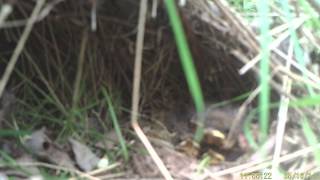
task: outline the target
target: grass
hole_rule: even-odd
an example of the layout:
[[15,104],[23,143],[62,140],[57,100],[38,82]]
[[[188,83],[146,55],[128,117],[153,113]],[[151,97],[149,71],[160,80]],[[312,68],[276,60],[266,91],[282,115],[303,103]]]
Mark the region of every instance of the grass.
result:
[[269,77],[270,79],[269,70],[270,51],[269,48],[268,48],[271,42],[271,38],[269,34],[270,18],[268,17],[269,11],[269,6],[268,1],[258,1],[257,4],[257,8],[259,17],[260,27],[260,31],[261,35],[260,40],[261,52],[260,69],[259,84],[260,82],[261,91],[259,97],[259,114],[260,136],[262,142],[266,140],[267,139],[269,119],[269,104],[270,92]]
[[[307,118],[303,118],[305,119],[302,119],[302,129],[305,136],[309,144],[309,145],[314,146],[316,146],[319,142],[317,136],[313,131],[309,123]],[[318,167],[320,167],[320,150],[318,149],[317,148],[314,152],[315,161],[316,161]]]
[[[257,108],[251,110],[249,114],[247,115],[243,129],[245,135],[251,147],[258,150],[259,144],[255,139],[250,129],[250,124],[259,117],[257,117],[259,109]],[[320,106],[319,101],[320,103],[320,95],[316,95],[314,96],[310,96],[304,97],[291,101],[290,100],[289,107],[292,108],[313,108],[318,107]],[[303,125],[304,132],[309,142],[314,142],[315,139],[312,134],[312,129],[310,133],[308,122],[309,121],[303,120],[302,127]],[[273,109],[277,109],[281,106],[281,102],[280,101],[276,102],[270,103],[269,107],[269,111]]]
[[243,131],[246,138],[251,148],[255,149],[253,150],[258,150],[259,146],[259,145],[256,141],[253,134],[252,133],[251,126],[250,126],[252,123],[257,113],[257,109],[253,110],[247,115],[247,116],[244,122]]
[[127,161],[129,160],[129,155],[128,150],[126,144],[126,142],[121,131],[121,130],[117,116],[115,111],[114,108],[112,101],[109,96],[106,90],[104,88],[102,91],[107,102],[108,106],[107,106],[109,110],[110,116],[113,123],[113,126],[115,130],[120,143],[121,149],[122,154],[126,162]]
[[[121,131],[117,117],[121,104],[117,103],[117,98],[107,94],[105,90],[101,93],[100,93],[103,98],[98,98],[85,93],[84,92],[89,92],[85,87],[85,82],[82,81],[79,85],[78,97],[78,104],[72,104],[73,97],[69,98],[70,106],[64,105],[62,109],[58,102],[54,100],[59,96],[55,94],[48,93],[38,85],[22,74],[20,70],[16,69],[15,72],[23,80],[24,84],[23,99],[18,99],[17,104],[18,111],[14,113],[14,118],[19,119],[18,124],[20,130],[9,129],[1,130],[0,133],[0,137],[10,138],[22,137],[29,134],[44,125],[54,132],[55,142],[63,143],[67,141],[68,137],[73,136],[77,136],[90,145],[92,145],[96,142],[105,141],[105,136],[103,132],[100,132],[95,129],[87,129],[89,122],[87,116],[93,116],[92,111],[95,108],[98,112],[101,107],[109,110],[113,126],[119,136],[120,148],[111,149],[105,152],[110,158],[110,162],[118,161],[122,157],[126,162],[129,158],[129,153],[123,137],[120,131]],[[98,122],[102,124],[104,131],[109,131],[108,121],[104,119]],[[57,177],[63,177],[70,176],[69,173],[62,171]],[[42,170],[43,176],[51,174],[46,167]],[[42,80],[46,81],[46,78],[40,70],[36,73],[40,73]],[[55,85],[56,82],[52,81],[48,82],[49,88]],[[11,122],[8,125],[13,128],[13,122]],[[15,158],[11,160],[15,163]],[[58,128],[58,131],[53,130]],[[66,99],[62,101],[66,102]]]
[[[200,84],[193,61],[191,52],[187,42],[185,33],[183,28],[184,28],[178,13],[175,2],[176,1],[166,0],[165,3],[168,13],[170,21],[174,34],[180,57],[181,62],[191,95],[193,99],[197,112],[201,115],[204,110],[204,101]],[[203,131],[204,116],[200,120],[199,126],[197,127],[194,138],[196,142],[200,142],[203,137],[204,132]]]
[[26,175],[30,175],[30,174],[27,169],[25,169],[19,166],[19,165],[16,161],[16,160],[11,157],[10,156],[10,155],[5,152],[1,150],[0,151],[0,157],[4,159],[2,160],[0,160],[0,166],[3,165],[7,166],[24,173]]

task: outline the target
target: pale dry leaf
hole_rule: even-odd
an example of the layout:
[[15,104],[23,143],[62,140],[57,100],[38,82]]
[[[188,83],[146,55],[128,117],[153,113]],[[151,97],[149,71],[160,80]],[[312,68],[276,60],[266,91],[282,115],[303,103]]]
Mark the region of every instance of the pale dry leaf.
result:
[[25,140],[24,144],[31,152],[32,153],[38,156],[46,156],[47,154],[48,149],[49,149],[51,144],[50,139],[45,133],[46,129],[45,127],[42,128],[34,132],[29,136],[25,138]]
[[37,156],[47,160],[52,163],[61,166],[71,169],[75,169],[75,167],[73,164],[73,162],[67,153],[63,151],[54,144],[46,134],[46,128],[41,128],[43,129],[38,130],[31,134],[31,136],[27,138],[25,142],[25,146],[34,154]]
[[85,145],[76,140],[69,138],[69,141],[72,147],[73,152],[75,156],[75,159],[77,164],[83,171],[87,172],[91,170],[96,167],[99,161],[99,158]]

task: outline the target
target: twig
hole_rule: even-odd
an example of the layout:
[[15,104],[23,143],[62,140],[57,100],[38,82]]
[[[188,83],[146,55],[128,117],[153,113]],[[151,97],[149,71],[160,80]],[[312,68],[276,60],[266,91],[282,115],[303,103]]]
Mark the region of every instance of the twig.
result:
[[92,176],[100,174],[100,173],[108,171],[117,167],[121,164],[119,163],[115,163],[113,164],[112,164],[106,167],[97,169],[87,173],[88,174]]
[[[282,94],[281,98],[279,110],[278,115],[278,121],[276,132],[276,137],[277,141],[275,142],[275,146],[272,163],[272,176],[280,178],[278,175],[278,170],[280,162],[279,162],[281,154],[283,139],[285,132],[285,128],[288,117],[287,113],[288,113],[289,98],[283,95]],[[283,80],[283,91],[289,94],[290,94],[291,91],[292,81],[287,75],[284,75]],[[290,59],[293,55],[293,45],[292,40],[289,47],[289,51]],[[286,68],[289,72],[291,68],[291,63],[288,59],[286,62]]]
[[311,80],[318,84],[320,84],[320,78],[315,75],[314,73],[310,72],[307,68],[300,66],[297,62],[293,60],[294,59],[289,57],[281,51],[278,49],[276,48],[271,50],[274,52],[282,58],[291,62],[293,67],[297,68],[300,71],[306,75],[306,77],[307,77]]
[[158,1],[159,0],[152,0],[152,7],[151,14],[152,18],[156,18],[157,16]]
[[[297,98],[293,95],[287,93],[283,91],[282,90],[281,86],[276,82],[274,80],[270,79],[270,84],[278,93],[286,96],[292,99],[293,100],[297,100]],[[246,64],[249,60],[240,52],[235,50],[231,52],[231,53],[241,61]],[[305,109],[306,112],[316,118],[320,118],[320,115],[315,112],[314,111],[309,109]],[[313,80],[318,79],[314,74],[305,69],[305,71],[306,75],[313,79]],[[291,60],[292,66],[295,67],[301,71],[303,70],[295,61]],[[258,74],[258,70],[257,67],[253,66],[252,69],[254,73]],[[279,50],[278,49],[279,53],[285,54]],[[281,78],[282,77],[278,75],[280,74],[275,74],[278,76]],[[279,70],[282,70],[282,68],[279,68]],[[284,55],[282,55],[286,57],[288,56]],[[275,67],[274,69],[276,69]]]
[[[65,0],[54,0],[56,1],[52,1],[45,6],[41,12],[39,12],[39,13],[35,20],[35,23],[38,22],[42,21],[45,17],[47,17],[54,7],[61,2]],[[24,19],[22,20],[18,20],[5,22],[2,24],[0,24],[0,28],[13,28],[23,26],[27,24],[28,23],[28,19]]]
[[232,122],[231,127],[228,134],[226,141],[226,144],[223,146],[227,149],[231,148],[234,144],[236,142],[235,138],[236,139],[237,134],[239,131],[239,126],[241,126],[242,122],[243,122],[245,113],[247,112],[247,108],[248,106],[254,99],[259,93],[261,88],[260,89],[260,86],[254,90],[246,100],[240,107],[236,115],[236,117]]
[[247,27],[243,22],[241,19],[241,18],[237,13],[236,11],[232,11],[232,8],[226,0],[217,0],[213,2],[217,5],[217,6],[237,29],[242,36],[247,40],[250,46],[249,49],[251,49],[257,52],[259,51],[259,45],[255,35],[252,31],[251,29],[247,28]]
[[41,9],[45,3],[45,0],[38,0],[36,5],[30,17],[27,22],[27,24],[16,47],[11,57],[3,75],[0,82],[0,98],[6,86],[8,81],[21,53],[33,27],[34,23],[35,23]]
[[138,31],[136,45],[136,49],[134,69],[133,83],[132,100],[132,105],[131,124],[137,135],[140,139],[143,144],[146,148],[152,158],[162,174],[165,178],[170,180],[173,179],[169,172],[146,136],[143,132],[138,122],[139,100],[139,96],[141,77],[142,61],[143,49],[143,45],[145,26],[147,6],[147,0],[141,0],[140,3],[140,8],[138,26]]
[[[247,63],[239,70],[240,74],[244,74],[249,70],[255,65],[258,63],[261,57],[261,53],[259,53],[259,54]],[[269,45],[269,49],[277,49],[277,48],[280,44],[283,41],[290,36],[290,32],[288,31],[287,31],[283,33],[275,40]],[[294,30],[300,27],[307,19],[308,18],[301,18],[300,20],[295,22]]]
[[314,46],[319,50],[320,50],[320,45],[318,40],[320,39],[318,38],[316,38],[314,34],[311,32],[310,31],[310,30],[306,28],[302,28],[302,32],[304,35],[313,45]]
[[91,30],[92,32],[96,32],[97,28],[97,3],[96,1],[98,0],[95,0],[91,1],[91,7],[92,5],[91,10]]
[[121,179],[123,178],[119,178],[126,175],[127,174],[123,172],[119,172],[121,173],[110,174],[102,176],[99,176],[98,179],[100,180],[115,179],[119,179],[117,178]]
[[12,11],[12,6],[8,4],[4,4],[4,6],[3,4],[0,10],[0,28],[1,26],[5,21],[8,16],[9,16]]

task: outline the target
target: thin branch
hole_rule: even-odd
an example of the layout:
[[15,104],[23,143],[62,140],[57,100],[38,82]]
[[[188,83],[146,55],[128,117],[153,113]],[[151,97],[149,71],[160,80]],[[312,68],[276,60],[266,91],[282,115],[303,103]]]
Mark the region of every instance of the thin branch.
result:
[[5,21],[12,11],[12,6],[9,4],[3,4],[0,10],[0,28],[1,26]]
[[[281,150],[282,150],[283,138],[285,134],[285,128],[288,117],[288,108],[290,99],[282,94],[281,98],[280,105],[278,113],[278,121],[276,132],[276,137],[277,141],[275,142],[275,146],[272,163],[272,172],[273,176],[278,177],[278,170],[280,162]],[[292,81],[287,75],[284,75],[283,80],[283,91],[289,94],[291,93]],[[291,41],[289,48],[289,51],[290,59],[293,55],[293,42]],[[289,72],[291,68],[291,63],[288,59],[286,62],[286,68]]]
[[143,46],[145,27],[146,16],[147,6],[147,0],[141,0],[140,3],[140,8],[138,26],[138,31],[136,45],[136,49],[134,69],[133,83],[132,100],[132,105],[131,124],[137,135],[143,144],[146,148],[152,158],[162,174],[165,178],[170,180],[173,179],[168,170],[165,166],[164,164],[146,136],[143,132],[138,122],[139,100],[139,96],[141,78],[142,60],[143,50]]
[[[39,13],[35,20],[35,22],[39,22],[43,20],[44,18],[48,16],[50,12],[54,9],[55,6],[65,0],[56,0],[48,3]],[[1,24],[0,25],[0,29],[3,28],[12,28],[24,26],[28,23],[28,19],[24,19],[20,20],[16,20],[12,21],[4,22]]]
[[40,12],[40,11],[45,3],[45,0],[38,0],[36,5],[30,17],[27,22],[27,24],[16,47],[13,53],[2,77],[0,83],[0,97],[1,97],[6,86],[13,70],[23,49],[28,38],[35,22],[36,22],[38,16]]

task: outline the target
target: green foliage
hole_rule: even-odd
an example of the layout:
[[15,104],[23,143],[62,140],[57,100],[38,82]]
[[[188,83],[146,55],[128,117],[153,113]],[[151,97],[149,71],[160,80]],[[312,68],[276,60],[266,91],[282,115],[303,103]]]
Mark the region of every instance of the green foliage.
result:
[[[200,84],[196,71],[190,51],[186,38],[182,23],[180,18],[174,1],[170,0],[166,0],[165,3],[169,17],[170,21],[174,34],[180,57],[181,62],[187,82],[192,97],[197,111],[200,115],[204,110],[204,101]],[[200,142],[203,136],[203,124],[204,118],[201,118],[199,126],[197,128],[195,135],[195,141]]]
[[127,148],[125,139],[122,134],[118,119],[116,115],[112,101],[109,96],[106,90],[104,88],[102,91],[105,98],[107,102],[108,108],[112,122],[113,122],[113,126],[115,130],[120,143],[122,154],[125,160],[128,161],[129,157],[129,154]]
[[[315,147],[317,146],[319,142],[316,135],[313,131],[307,119],[305,117],[302,121],[302,129],[305,136],[308,142],[311,146]],[[316,162],[319,168],[320,164],[320,152],[319,148],[317,148],[314,150],[314,154]]]
[[259,122],[260,126],[261,138],[262,141],[266,140],[268,132],[269,116],[269,104],[270,92],[269,77],[270,79],[269,70],[269,61],[270,53],[269,46],[271,42],[271,39],[269,31],[270,24],[269,11],[269,6],[268,1],[258,1],[257,4],[258,13],[260,18],[259,17],[261,36],[260,43],[261,49],[260,72],[260,81],[259,81],[261,89],[259,97]]

